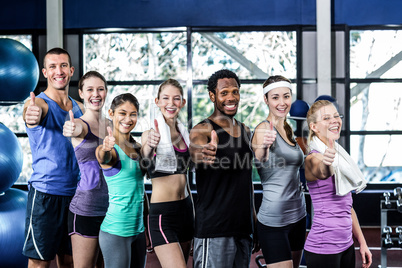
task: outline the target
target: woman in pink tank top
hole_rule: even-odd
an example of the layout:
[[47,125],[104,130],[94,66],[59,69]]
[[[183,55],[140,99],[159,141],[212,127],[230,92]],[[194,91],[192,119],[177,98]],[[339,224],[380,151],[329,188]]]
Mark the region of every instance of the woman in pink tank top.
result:
[[314,102],[307,114],[307,121],[310,131],[308,140],[310,144],[314,142],[320,143],[326,148],[324,152],[320,152],[316,150],[311,150],[305,161],[305,175],[309,189],[314,209],[313,223],[305,244],[305,259],[309,268],[319,267],[334,268],[355,268],[355,253],[353,236],[360,245],[360,254],[363,262],[362,267],[370,267],[372,260],[372,255],[368,247],[359,224],[358,219],[352,205],[352,199],[351,192],[341,196],[336,194],[335,177],[333,165],[337,152],[334,147],[335,141],[339,139],[342,125],[342,120],[335,106],[330,101],[320,101]]

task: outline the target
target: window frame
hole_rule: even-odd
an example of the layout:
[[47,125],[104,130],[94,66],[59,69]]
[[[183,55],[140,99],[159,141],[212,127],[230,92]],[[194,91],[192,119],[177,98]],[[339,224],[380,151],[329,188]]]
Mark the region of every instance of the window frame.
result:
[[[296,31],[296,78],[291,81],[296,84],[296,90],[298,99],[303,99],[303,85],[317,83],[317,78],[303,78],[303,57],[302,53],[303,43],[303,33],[309,31],[316,31],[316,26],[311,26],[291,25],[289,26],[264,26],[224,27],[197,27],[149,28],[133,29],[129,28],[107,29],[102,28],[96,29],[64,29],[64,36],[77,35],[79,40],[78,47],[78,74],[80,78],[83,74],[84,66],[83,52],[84,48],[83,38],[84,34],[99,33],[137,33],[184,32],[187,36],[187,73],[189,74],[186,82],[187,100],[187,110],[188,118],[192,118],[192,90],[195,85],[206,85],[207,79],[192,79],[191,36],[193,32],[239,32],[243,31],[247,32],[256,31]],[[349,153],[350,149],[350,139],[351,135],[362,135],[387,134],[402,135],[402,131],[350,131],[350,83],[370,83],[374,82],[395,83],[402,83],[402,79],[384,79],[376,78],[364,79],[350,78],[350,32],[354,30],[373,30],[402,29],[402,25],[394,26],[365,26],[353,27],[346,25],[336,25],[332,27],[332,31],[340,31],[344,32],[344,48],[345,52],[344,59],[344,78],[332,77],[332,85],[338,83],[343,84],[345,88],[345,103],[338,103],[345,106],[345,118],[344,120],[345,128],[342,134],[345,141],[345,148]],[[37,58],[41,68],[41,62],[40,55],[46,49],[39,46],[44,44],[40,44],[40,36],[46,36],[46,30],[1,30],[0,35],[9,35],[24,34],[32,36],[32,51]],[[110,86],[121,85],[157,85],[163,82],[162,80],[149,80],[147,81],[107,81]],[[399,184],[385,183],[387,184],[369,184],[367,189],[386,189],[391,190]],[[242,80],[243,84],[262,84],[265,80],[257,79]],[[41,88],[46,88],[46,82],[42,79],[38,83],[35,93],[38,94]],[[26,133],[14,133],[19,137],[27,137]],[[71,81],[70,86],[78,86],[78,81]],[[195,185],[190,180],[191,188],[195,190]],[[134,132],[134,136],[140,136],[141,132]],[[189,130],[194,125],[189,125]]]

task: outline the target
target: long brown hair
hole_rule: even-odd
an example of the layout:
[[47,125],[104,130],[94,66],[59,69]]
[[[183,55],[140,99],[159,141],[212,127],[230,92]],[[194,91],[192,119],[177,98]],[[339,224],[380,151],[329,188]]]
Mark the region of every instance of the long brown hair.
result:
[[[263,87],[269,86],[268,85],[276,82],[285,81],[291,83],[291,81],[287,78],[283,76],[279,75],[274,75],[276,76],[271,76],[263,83]],[[295,144],[296,144],[296,141],[294,137],[294,133],[292,128],[287,122],[285,118],[284,123],[284,127],[288,140]],[[265,96],[268,100],[268,91],[265,95]],[[290,94],[292,94],[292,92],[290,89]]]

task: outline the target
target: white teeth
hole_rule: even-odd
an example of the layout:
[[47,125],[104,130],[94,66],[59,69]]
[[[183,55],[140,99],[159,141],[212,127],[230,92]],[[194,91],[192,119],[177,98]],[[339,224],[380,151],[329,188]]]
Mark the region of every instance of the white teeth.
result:
[[129,127],[130,125],[122,123],[120,124],[124,127]]
[[55,78],[56,81],[62,81],[64,79],[62,78]]
[[226,105],[226,107],[230,108],[234,108],[236,106],[234,105]]

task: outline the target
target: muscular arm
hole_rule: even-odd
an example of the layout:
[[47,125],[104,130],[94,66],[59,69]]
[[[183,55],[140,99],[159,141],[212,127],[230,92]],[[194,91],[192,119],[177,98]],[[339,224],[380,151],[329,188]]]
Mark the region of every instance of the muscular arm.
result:
[[203,162],[203,152],[202,152],[204,147],[208,142],[211,138],[211,133],[212,127],[205,123],[204,124],[200,124],[194,127],[190,132],[190,153],[192,161],[197,164]]

